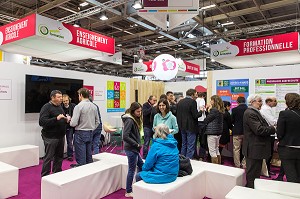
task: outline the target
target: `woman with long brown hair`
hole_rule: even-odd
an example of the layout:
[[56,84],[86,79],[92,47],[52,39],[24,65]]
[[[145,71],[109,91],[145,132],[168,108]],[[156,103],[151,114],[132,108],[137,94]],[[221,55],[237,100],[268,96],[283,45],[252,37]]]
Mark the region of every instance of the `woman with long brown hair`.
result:
[[281,160],[283,168],[286,174],[287,181],[290,182],[300,183],[300,95],[296,93],[286,93],[285,97],[287,108],[286,110],[280,112],[277,124],[277,136],[279,140],[279,146],[278,148],[279,156]]
[[125,197],[133,197],[132,194],[132,184],[136,168],[137,166],[140,172],[141,171],[143,165],[143,161],[140,155],[141,144],[140,133],[143,129],[142,128],[143,124],[142,121],[142,108],[141,104],[137,102],[133,102],[130,107],[130,108],[126,110],[125,114],[121,117],[123,121],[124,125],[123,132],[123,139],[125,152],[128,159],[128,171],[126,183],[126,192]]
[[221,164],[221,156],[219,150],[219,141],[221,136],[223,132],[223,115],[225,111],[224,105],[222,100],[219,96],[215,95],[212,95],[210,103],[208,107],[208,114],[204,120],[204,122],[206,126],[205,133],[207,136],[207,140],[209,151],[209,153],[211,157],[211,161],[212,163]]

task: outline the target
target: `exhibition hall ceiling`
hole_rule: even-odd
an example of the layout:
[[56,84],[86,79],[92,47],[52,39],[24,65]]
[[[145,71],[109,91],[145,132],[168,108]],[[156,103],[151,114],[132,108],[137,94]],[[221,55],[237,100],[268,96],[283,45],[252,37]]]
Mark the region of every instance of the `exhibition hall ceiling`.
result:
[[[203,59],[207,59],[207,70],[213,70],[230,69],[229,67],[216,62],[210,59],[210,45],[222,42],[260,37],[290,32],[298,31],[300,24],[300,0],[221,0],[199,1],[200,10],[197,16],[173,29],[165,32],[146,20],[138,16],[136,11],[132,6],[135,0],[0,0],[0,24],[1,26],[34,13],[42,15],[49,18],[72,24],[77,24],[86,29],[115,38],[117,51],[122,51],[123,55],[122,65],[113,64],[92,59],[69,62],[60,62],[42,59],[37,57],[33,57],[32,64],[48,67],[52,67],[89,72],[127,77],[132,77],[132,64],[140,59],[147,60],[152,59],[161,54],[170,54],[175,57],[179,57],[184,60]],[[107,20],[100,19],[103,14],[107,16]]]

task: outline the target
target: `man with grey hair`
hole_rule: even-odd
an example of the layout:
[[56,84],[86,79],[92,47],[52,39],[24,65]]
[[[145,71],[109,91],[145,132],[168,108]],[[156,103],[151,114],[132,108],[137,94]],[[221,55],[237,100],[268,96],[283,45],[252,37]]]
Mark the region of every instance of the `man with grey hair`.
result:
[[65,137],[67,123],[70,121],[70,117],[66,117],[63,109],[61,105],[62,101],[62,95],[61,91],[57,90],[53,90],[50,94],[51,100],[42,107],[40,112],[39,121],[39,125],[42,126],[42,138],[44,142],[45,148],[45,154],[43,160],[43,165],[41,173],[42,177],[51,174],[51,163],[53,160],[52,172],[54,173],[62,171],[62,165],[64,149],[64,135]]
[[249,105],[243,116],[244,139],[243,142],[243,153],[246,158],[246,176],[247,182],[246,186],[254,189],[254,182],[255,178],[259,178],[261,172],[263,159],[268,159],[271,155],[271,139],[270,135],[275,134],[275,130],[274,126],[269,126],[268,122],[264,119],[259,110],[261,109],[262,104],[262,100],[261,96],[256,94],[251,94],[247,99],[248,105]]

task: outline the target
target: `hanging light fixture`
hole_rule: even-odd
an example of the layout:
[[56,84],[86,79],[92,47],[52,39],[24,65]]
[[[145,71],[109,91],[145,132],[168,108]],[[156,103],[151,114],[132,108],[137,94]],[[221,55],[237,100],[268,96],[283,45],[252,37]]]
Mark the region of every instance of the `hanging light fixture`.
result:
[[80,21],[78,20],[76,20],[73,25],[75,27],[80,27],[81,25]]
[[133,2],[135,3],[131,6],[136,10],[138,10],[143,8],[143,6],[141,2],[139,1],[141,0],[137,0]]

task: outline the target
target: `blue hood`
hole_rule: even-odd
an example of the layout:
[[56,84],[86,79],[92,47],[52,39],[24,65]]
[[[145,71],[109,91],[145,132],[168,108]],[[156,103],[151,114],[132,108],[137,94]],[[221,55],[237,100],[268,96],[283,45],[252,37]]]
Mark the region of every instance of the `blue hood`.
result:
[[158,138],[154,139],[153,138],[153,142],[157,142],[155,143],[160,144],[166,146],[170,148],[177,148],[177,143],[176,138],[175,140],[172,134],[168,134],[170,135],[167,135],[167,139]]

